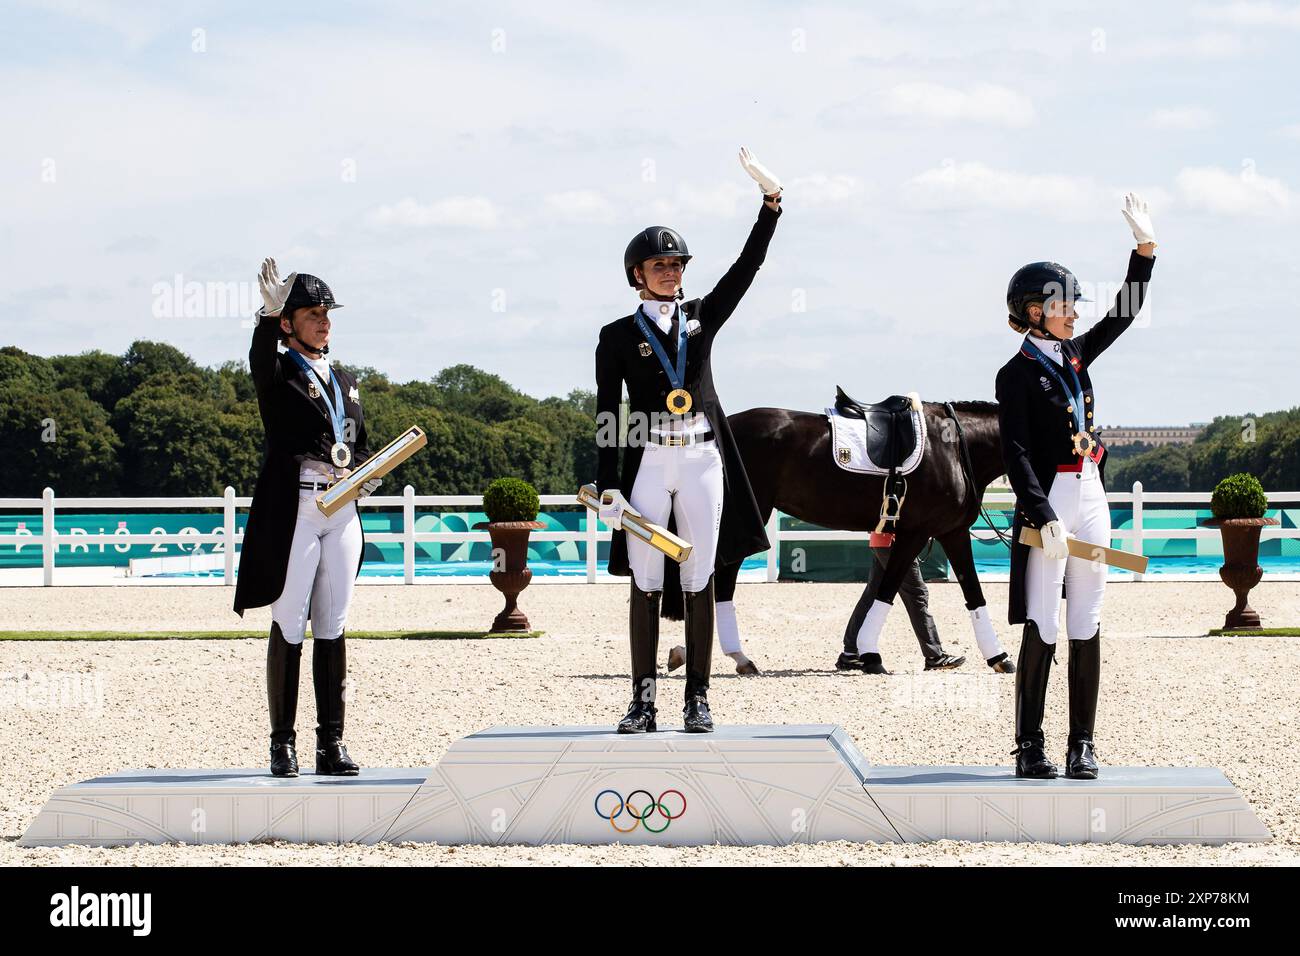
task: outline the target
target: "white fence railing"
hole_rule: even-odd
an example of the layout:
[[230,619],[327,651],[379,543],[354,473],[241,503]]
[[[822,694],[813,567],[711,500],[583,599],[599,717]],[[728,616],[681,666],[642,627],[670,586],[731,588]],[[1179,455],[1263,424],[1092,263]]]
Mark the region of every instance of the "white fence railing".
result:
[[[0,533],[0,546],[39,546],[42,551],[42,585],[54,586],[57,553],[60,547],[100,545],[166,544],[215,545],[224,557],[223,585],[232,586],[235,580],[236,556],[234,545],[242,543],[243,533],[236,530],[236,509],[249,508],[252,498],[239,496],[228,486],[221,497],[76,497],[57,499],[52,489],[46,488],[41,498],[0,498],[0,510],[42,511],[41,534]],[[222,509],[223,523],[215,532],[145,533],[59,533],[55,526],[56,506],[68,510],[141,510]],[[394,532],[367,532],[367,542],[402,544],[405,584],[416,584],[415,563],[416,544],[423,542],[459,543],[491,540],[486,531],[424,532],[415,531],[415,508],[461,506],[481,510],[482,498],[476,495],[416,495],[408,484],[401,495],[372,495],[358,502],[362,508],[402,508],[402,530]],[[1210,492],[1144,492],[1140,482],[1135,482],[1131,492],[1112,492],[1107,495],[1110,505],[1132,505],[1132,528],[1113,530],[1112,536],[1127,543],[1128,548],[1139,552],[1145,539],[1188,539],[1219,536],[1217,530],[1203,527],[1178,529],[1144,527],[1144,506],[1179,504],[1202,508],[1210,504]],[[784,530],[779,527],[780,513],[774,512],[767,525],[767,535],[773,546],[766,554],[766,581],[778,581],[780,543],[794,541],[867,541],[869,533],[831,530]],[[610,539],[611,531],[592,519],[583,530],[533,532],[531,541],[576,541],[585,543],[586,582],[597,581],[597,544]],[[1300,491],[1268,493],[1270,508],[1300,506]],[[1015,499],[1011,493],[985,494],[985,507],[1010,509]],[[1300,528],[1264,527],[1262,538],[1300,538]],[[542,507],[574,506],[574,497],[563,495],[544,495],[540,497]],[[979,521],[973,534],[982,541],[993,534]]]

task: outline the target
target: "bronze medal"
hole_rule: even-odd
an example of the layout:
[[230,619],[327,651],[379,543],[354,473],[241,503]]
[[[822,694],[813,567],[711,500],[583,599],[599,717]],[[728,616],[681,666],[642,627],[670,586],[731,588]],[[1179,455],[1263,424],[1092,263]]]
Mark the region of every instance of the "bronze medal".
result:
[[687,390],[680,388],[676,388],[669,392],[666,403],[668,411],[675,414],[684,414],[690,411],[693,404],[692,398],[690,394]]
[[1090,455],[1094,449],[1096,444],[1095,440],[1091,435],[1082,432],[1072,435],[1073,451],[1082,458]]

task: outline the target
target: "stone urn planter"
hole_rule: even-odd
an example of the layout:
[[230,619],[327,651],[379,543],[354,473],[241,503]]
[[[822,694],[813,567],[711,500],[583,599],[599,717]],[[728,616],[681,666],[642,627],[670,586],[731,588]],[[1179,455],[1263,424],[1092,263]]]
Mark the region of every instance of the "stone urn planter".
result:
[[1263,571],[1258,562],[1261,529],[1266,526],[1279,524],[1275,518],[1248,518],[1210,519],[1205,525],[1220,528],[1224,554],[1224,563],[1219,570],[1220,579],[1236,594],[1236,605],[1226,614],[1224,629],[1258,629],[1262,626],[1260,616],[1247,603],[1248,594],[1261,580]]
[[490,581],[505,597],[505,606],[492,623],[491,632],[514,632],[531,630],[528,618],[518,606],[518,596],[530,583],[532,574],[527,565],[529,538],[532,530],[544,528],[545,524],[535,520],[540,500],[532,486],[520,479],[506,478],[493,481],[484,495],[484,510],[490,520],[473,524],[474,530],[487,529],[492,546],[493,568],[489,575]]
[[1262,628],[1259,614],[1248,605],[1248,594],[1261,580],[1263,571],[1258,562],[1261,531],[1263,527],[1280,524],[1276,519],[1263,517],[1268,503],[1259,482],[1253,476],[1242,474],[1226,478],[1216,487],[1211,504],[1215,516],[1206,522],[1206,526],[1220,528],[1225,562],[1219,570],[1220,579],[1235,593],[1236,602],[1225,618],[1224,628],[1229,630]]

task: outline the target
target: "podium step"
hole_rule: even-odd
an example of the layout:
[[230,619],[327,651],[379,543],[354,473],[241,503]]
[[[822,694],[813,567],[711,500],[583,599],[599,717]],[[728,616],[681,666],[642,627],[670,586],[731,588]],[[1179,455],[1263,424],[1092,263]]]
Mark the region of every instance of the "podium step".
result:
[[919,842],[942,840],[1157,844],[1271,840],[1271,835],[1228,779],[1215,768],[1104,768],[1098,781],[1018,781],[1009,767],[871,767],[841,727],[827,724],[731,726],[706,735],[669,729],[642,736],[622,736],[604,727],[495,727],[460,739],[433,769],[364,768],[360,777],[272,778],[266,770],[130,770],[66,786],[55,793],[19,842],[24,846],[241,843],[268,840],[335,843],[432,842],[443,844],[539,844],[777,845],[826,841]]

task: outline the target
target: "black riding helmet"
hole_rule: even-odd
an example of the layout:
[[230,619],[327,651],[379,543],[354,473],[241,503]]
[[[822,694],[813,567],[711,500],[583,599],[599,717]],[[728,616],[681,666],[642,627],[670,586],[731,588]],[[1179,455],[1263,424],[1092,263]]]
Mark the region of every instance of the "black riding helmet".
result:
[[[316,276],[304,273],[298,273],[283,307],[281,315],[290,322],[291,328],[294,310],[324,305],[329,311],[343,306],[335,302],[332,292],[326,283]],[[294,338],[308,351],[319,356],[328,354],[328,346],[321,350],[317,350],[307,345],[295,335],[282,335],[282,340],[286,341],[290,337]]]
[[691,258],[686,243],[679,233],[669,227],[659,226],[651,226],[636,235],[626,247],[624,258],[624,270],[630,286],[639,288],[634,273],[634,267],[649,259],[655,258],[674,257],[682,259],[683,269]]
[[1082,292],[1077,279],[1071,271],[1058,263],[1043,261],[1028,264],[1017,270],[1010,280],[1007,291],[1008,324],[1019,333],[1025,333],[1034,327],[1051,339],[1057,339],[1043,325],[1033,326],[1029,319],[1028,308],[1030,304],[1040,304],[1053,299],[1064,299],[1069,302],[1090,301]]

